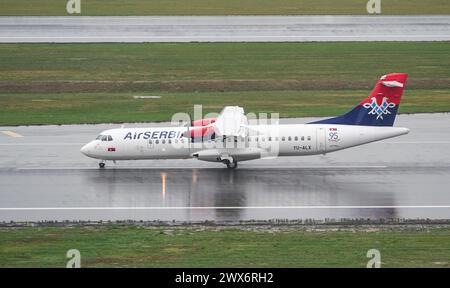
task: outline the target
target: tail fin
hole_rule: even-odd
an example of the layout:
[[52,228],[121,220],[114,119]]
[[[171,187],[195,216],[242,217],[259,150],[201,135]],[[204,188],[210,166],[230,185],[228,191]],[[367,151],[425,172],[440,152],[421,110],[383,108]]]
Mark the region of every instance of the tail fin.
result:
[[311,124],[332,124],[355,125],[378,126],[393,126],[404,88],[408,75],[404,73],[392,73],[381,77],[370,95],[349,112],[341,116],[332,118],[309,123]]

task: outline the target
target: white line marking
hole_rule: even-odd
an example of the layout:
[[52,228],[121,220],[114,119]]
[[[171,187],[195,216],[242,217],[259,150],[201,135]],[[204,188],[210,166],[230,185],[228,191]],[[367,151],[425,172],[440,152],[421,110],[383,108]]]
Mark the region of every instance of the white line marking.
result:
[[47,211],[70,210],[213,210],[217,209],[224,210],[233,210],[256,209],[438,209],[449,209],[450,205],[368,205],[362,206],[246,206],[230,206],[214,207],[210,206],[200,207],[157,207],[159,206],[153,207],[41,207],[19,208],[0,208],[0,211],[42,211],[49,210]]
[[[238,22],[210,24],[210,22],[203,22],[201,18],[199,22],[190,21],[170,23],[164,22],[152,22],[152,20],[158,20],[156,19],[147,19],[151,22],[146,23],[116,23],[94,22],[85,22],[87,23],[79,22],[67,22],[68,19],[61,19],[66,21],[64,21],[50,22],[52,23],[38,21],[34,22],[22,22],[16,23],[12,22],[8,23],[8,22],[1,23],[2,26],[16,28],[18,25],[23,26],[36,26],[36,25],[71,27],[77,26],[104,27],[115,26],[127,28],[132,26],[165,27],[180,27],[182,28],[186,26],[199,27],[201,28],[206,27],[229,27],[237,30],[252,29],[256,26],[266,26],[259,22]],[[379,26],[392,26],[393,24],[422,25],[432,24],[444,26],[447,26],[447,22],[437,20],[436,22],[426,23],[419,22],[415,23],[372,23]],[[295,27],[299,25],[308,25],[302,21],[298,22],[287,21],[289,22],[273,23],[274,28],[268,28],[271,30],[279,29],[274,26]],[[340,23],[337,25],[354,25],[367,24],[365,21],[361,23],[355,22]],[[322,23],[320,24],[335,27],[336,24]],[[167,18],[172,16],[161,16],[166,18],[166,20],[170,20],[174,21],[177,16],[172,19]],[[225,16],[217,19],[218,20],[222,20],[226,17],[231,17],[229,16]],[[267,15],[266,19],[260,19],[263,20],[267,20],[272,17]],[[192,20],[187,18],[188,16],[181,16],[188,20]],[[254,16],[246,15],[242,17],[252,17]],[[129,17],[127,16],[118,16],[121,17]],[[280,16],[283,17],[291,17],[289,16]],[[105,16],[97,16],[101,18]],[[31,16],[23,16],[26,17],[33,17]],[[84,18],[82,17],[78,16],[78,18]],[[239,18],[231,16],[233,18]],[[146,19],[142,19],[143,22]]]
[[184,170],[189,169],[225,169],[221,166],[215,167],[180,167],[182,166],[176,167],[163,167],[165,166],[157,167],[135,166],[136,167],[130,166],[126,166],[120,167],[114,166],[110,166],[104,169],[99,169],[97,164],[92,167],[50,167],[46,168],[30,167],[16,168],[17,171],[24,170],[71,170],[90,171],[94,170],[101,171],[128,170],[165,170],[180,169]]
[[[236,37],[247,37],[247,35],[238,36],[232,35],[204,35],[182,36],[174,36],[170,35],[166,36],[146,35],[122,35],[115,36],[117,35],[89,36],[68,36],[52,35],[47,36],[1,36],[0,38],[51,38],[55,37],[62,38],[118,38],[140,38],[144,37],[153,38],[191,38],[195,37],[200,38],[208,38],[213,37],[217,38]],[[304,37],[312,37],[317,38],[326,37],[341,38],[350,37],[355,38],[359,36],[351,35],[273,35],[253,35],[249,37],[261,38],[272,37],[277,37],[281,38],[285,37],[289,38]],[[405,38],[414,36],[415,37],[450,37],[450,33],[446,35],[368,35],[363,37],[385,37],[396,38],[401,37]]]
[[4,134],[11,137],[16,138],[20,138],[24,137],[24,136],[15,132],[7,130],[3,130],[5,131],[0,131]]
[[[293,166],[288,166],[278,167],[266,166],[262,165],[257,167],[255,166],[242,167],[238,170],[244,170],[279,169],[294,169],[298,170],[315,169],[384,169],[389,167],[387,166],[299,166],[301,167]],[[150,169],[154,170],[175,169],[224,169],[224,166],[211,167],[207,166],[195,166],[191,167],[173,166],[162,166],[158,167],[150,166],[114,166],[109,166],[109,170],[129,170],[144,169],[148,170]],[[101,170],[97,167],[37,167],[20,167],[15,170]],[[100,171],[108,171],[108,167],[106,169]]]
[[156,36],[151,35],[133,36],[117,36],[113,35],[109,36],[62,36],[58,35],[40,36],[0,36],[0,39],[6,39],[10,40],[15,39],[194,39],[204,39],[208,40],[215,39],[237,39],[241,38],[246,41],[247,41],[253,38],[258,39],[265,39],[267,38],[272,39],[297,38],[328,39],[339,39],[343,38],[354,39],[364,38],[383,39],[394,39],[405,38],[403,39],[418,38],[433,39],[438,38],[442,40],[450,40],[450,35],[254,35],[250,36],[244,35],[211,35],[199,36],[195,35],[189,36]]

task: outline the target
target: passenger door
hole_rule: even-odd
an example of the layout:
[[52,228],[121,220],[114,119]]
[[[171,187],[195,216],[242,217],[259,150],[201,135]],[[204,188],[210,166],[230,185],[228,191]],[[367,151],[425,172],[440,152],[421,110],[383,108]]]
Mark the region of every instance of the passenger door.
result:
[[326,134],[325,136],[326,131],[325,127],[317,127],[316,132],[316,138],[317,152],[324,154],[326,153]]

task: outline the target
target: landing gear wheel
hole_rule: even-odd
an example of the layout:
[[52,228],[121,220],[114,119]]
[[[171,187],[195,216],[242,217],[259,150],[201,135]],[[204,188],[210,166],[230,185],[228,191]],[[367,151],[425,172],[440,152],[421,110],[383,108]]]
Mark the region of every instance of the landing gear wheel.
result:
[[105,166],[105,162],[100,162],[99,164],[99,168],[102,168],[102,170]]
[[227,162],[226,163],[228,169],[236,169],[238,165],[237,162],[234,161],[232,162],[229,161]]

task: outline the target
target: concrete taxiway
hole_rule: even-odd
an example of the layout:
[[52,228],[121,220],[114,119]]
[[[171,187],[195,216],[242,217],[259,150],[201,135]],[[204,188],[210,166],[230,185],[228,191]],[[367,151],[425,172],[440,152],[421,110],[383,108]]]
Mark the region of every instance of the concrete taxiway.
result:
[[450,16],[446,15],[438,16],[434,15],[410,16],[333,16],[323,15],[321,16],[162,16],[158,17],[148,16],[102,16],[98,17],[84,16],[69,17],[59,16],[18,17],[12,16],[0,17],[0,43],[24,43],[47,42],[66,43],[119,42],[268,42],[335,41],[450,41]]
[[[450,114],[445,114],[398,115],[395,126],[409,127],[412,131],[408,135],[326,155],[258,160],[242,162],[237,170],[229,171],[221,164],[203,162],[194,160],[123,161],[116,164],[108,163],[105,170],[98,169],[97,161],[86,157],[79,152],[81,146],[92,139],[102,130],[121,126],[116,124],[84,125],[0,127],[0,221],[85,220],[155,220],[200,221],[204,220],[233,221],[256,219],[345,218],[421,218],[450,219],[450,132]],[[312,120],[306,119],[282,119],[281,122],[302,123]],[[128,124],[124,126],[160,126],[166,123],[152,124]]]

